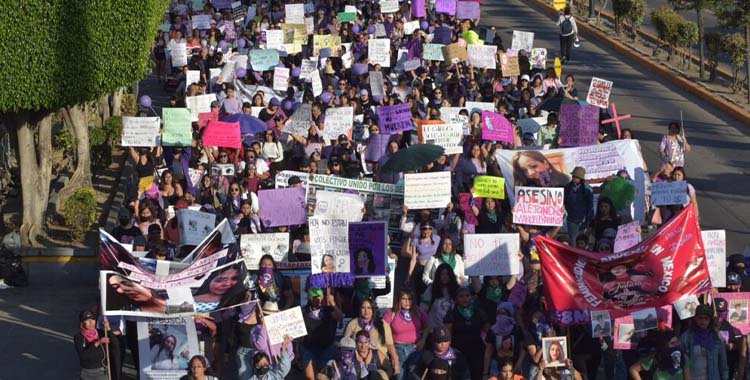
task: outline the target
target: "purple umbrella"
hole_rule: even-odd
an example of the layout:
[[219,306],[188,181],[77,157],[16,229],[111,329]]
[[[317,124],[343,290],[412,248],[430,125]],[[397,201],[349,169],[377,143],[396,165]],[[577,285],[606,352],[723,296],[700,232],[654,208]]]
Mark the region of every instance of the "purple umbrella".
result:
[[263,132],[267,130],[267,124],[258,118],[248,114],[236,113],[237,114],[228,115],[221,118],[221,121],[228,122],[239,122],[240,124],[241,134],[245,135],[248,134],[254,134],[259,132]]

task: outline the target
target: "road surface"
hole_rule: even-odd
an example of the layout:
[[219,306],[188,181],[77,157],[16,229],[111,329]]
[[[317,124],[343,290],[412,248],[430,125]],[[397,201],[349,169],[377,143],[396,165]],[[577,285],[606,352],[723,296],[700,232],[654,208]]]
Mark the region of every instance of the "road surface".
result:
[[[623,122],[623,128],[631,128],[641,143],[644,157],[650,169],[659,169],[658,144],[670,121],[679,120],[682,109],[688,139],[694,150],[687,155],[686,172],[688,180],[696,189],[700,208],[701,225],[704,230],[726,229],[728,254],[741,252],[750,241],[750,159],[750,147],[749,126],[744,126],[700,100],[688,94],[614,51],[599,45],[581,35],[582,43],[580,48],[574,49],[572,63],[563,66],[563,75],[571,74],[575,76],[579,94],[585,97],[592,75],[614,81],[612,99],[621,114],[632,114],[633,118]],[[510,46],[513,29],[535,32],[534,46],[548,48],[548,62],[560,53],[558,29],[552,19],[538,12],[527,4],[517,0],[499,0],[482,3],[482,24],[496,27],[506,46]]]

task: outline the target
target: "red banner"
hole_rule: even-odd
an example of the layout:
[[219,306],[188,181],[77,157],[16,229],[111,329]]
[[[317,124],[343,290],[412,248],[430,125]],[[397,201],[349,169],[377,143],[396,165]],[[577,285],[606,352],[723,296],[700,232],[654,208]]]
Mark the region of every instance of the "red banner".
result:
[[711,286],[708,267],[700,231],[693,207],[689,206],[672,219],[650,238],[623,252],[604,255],[574,248],[545,237],[536,237],[536,245],[540,255],[547,306],[557,323],[565,325],[589,323],[590,311],[607,310],[614,319],[641,309],[672,304],[685,295],[696,294],[710,290]]

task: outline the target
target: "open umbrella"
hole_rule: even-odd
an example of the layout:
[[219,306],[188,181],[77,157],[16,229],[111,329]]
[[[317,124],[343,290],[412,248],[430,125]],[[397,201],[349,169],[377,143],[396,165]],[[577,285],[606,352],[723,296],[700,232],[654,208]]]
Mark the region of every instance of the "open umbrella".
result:
[[559,112],[562,104],[580,104],[574,100],[556,96],[556,97],[549,98],[542,103],[538,108],[539,110],[543,110],[551,112]]
[[444,148],[436,145],[422,144],[417,145],[413,145],[405,149],[400,150],[391,156],[382,167],[382,171],[388,173],[412,171],[420,168],[436,160],[444,154]]
[[251,115],[241,113],[237,113],[222,117],[220,121],[231,122],[240,122],[240,130],[243,135],[250,134],[255,134],[261,132],[267,131],[267,124],[258,118]]

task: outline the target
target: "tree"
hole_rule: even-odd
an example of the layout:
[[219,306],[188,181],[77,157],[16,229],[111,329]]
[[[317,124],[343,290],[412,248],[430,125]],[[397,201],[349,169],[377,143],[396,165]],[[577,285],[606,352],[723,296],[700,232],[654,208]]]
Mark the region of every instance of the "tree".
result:
[[693,10],[696,12],[698,33],[699,53],[699,77],[702,81],[704,77],[704,61],[705,57],[704,44],[704,20],[703,15],[705,10],[713,8],[715,5],[715,0],[669,0],[669,4],[679,10]]
[[732,71],[732,83],[731,87],[734,93],[741,89],[740,72],[747,61],[746,58],[745,52],[747,45],[742,35],[738,33],[735,33],[723,36],[721,41],[722,45],[722,50],[726,53],[729,58]]
[[[716,0],[714,11],[719,20],[724,26],[737,28],[744,27],[745,41],[744,47],[745,53],[745,62],[750,62],[750,1],[746,0]],[[750,103],[750,64],[748,64],[746,70],[746,82],[748,94],[747,97],[747,102]]]
[[722,35],[717,32],[711,32],[705,34],[704,38],[704,42],[708,53],[706,65],[708,69],[709,73],[709,81],[714,81],[716,78],[716,72],[718,67],[719,61],[719,56],[721,52],[722,48]]
[[662,6],[651,11],[651,21],[657,32],[658,40],[654,47],[652,55],[656,55],[662,43],[669,45],[668,55],[667,59],[670,60],[674,49],[674,43],[678,37],[679,27],[682,18],[670,7]]
[[70,181],[73,188],[90,181],[90,159],[86,148],[80,149],[81,144],[88,144],[88,131],[85,118],[79,117],[84,105],[142,78],[149,69],[148,57],[153,37],[170,0],[5,0],[0,5],[0,57],[4,67],[0,72],[0,117],[17,136],[20,161],[22,194],[24,210],[20,235],[24,246],[40,246],[39,237],[43,232],[51,178],[51,143],[52,115],[62,108],[75,129],[77,144],[76,169]]
[[618,35],[621,33],[621,26],[623,21],[630,23],[632,35],[634,42],[637,37],[637,31],[643,21],[646,9],[646,0],[613,0],[613,9],[615,16],[615,28]]

